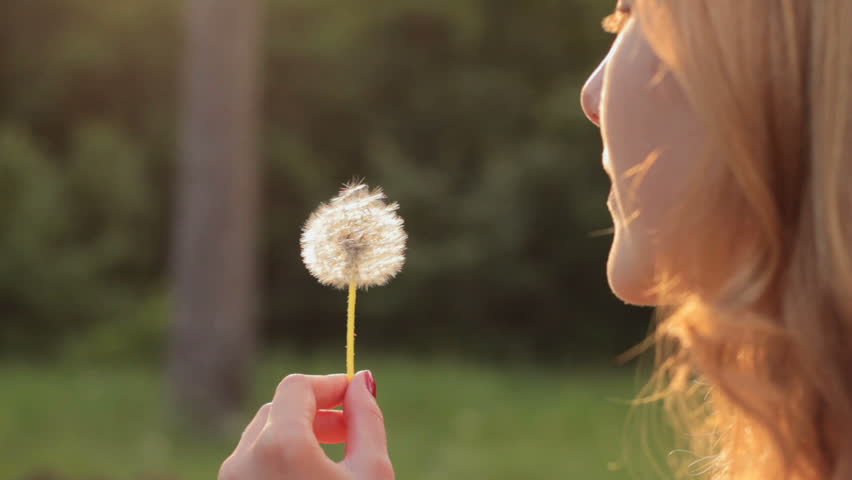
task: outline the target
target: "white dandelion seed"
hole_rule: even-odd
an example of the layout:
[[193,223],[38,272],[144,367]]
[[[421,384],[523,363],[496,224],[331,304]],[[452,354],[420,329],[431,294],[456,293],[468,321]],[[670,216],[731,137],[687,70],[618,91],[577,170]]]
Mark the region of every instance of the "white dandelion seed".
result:
[[359,183],[346,185],[336,197],[326,204],[322,204],[309,218],[304,227],[301,242],[303,260],[310,273],[323,284],[344,290],[353,280],[357,287],[384,285],[400,271],[405,261],[405,248],[407,236],[403,228],[403,220],[397,213],[398,203],[386,204],[384,194],[379,187],[371,191],[367,185]]
[[407,236],[403,228],[403,219],[396,213],[399,207],[397,203],[386,204],[383,191],[379,187],[371,191],[366,184],[354,182],[344,186],[340,193],[327,204],[322,204],[311,215],[304,226],[301,239],[302,258],[310,273],[322,283],[340,289],[349,288],[347,343],[347,375],[351,378],[354,374],[354,321],[356,288],[383,285],[397,275],[404,263]]

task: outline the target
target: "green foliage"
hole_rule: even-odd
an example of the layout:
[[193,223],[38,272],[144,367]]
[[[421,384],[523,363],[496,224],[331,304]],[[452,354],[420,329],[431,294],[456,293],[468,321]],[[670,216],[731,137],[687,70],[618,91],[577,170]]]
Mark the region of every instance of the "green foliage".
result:
[[566,345],[579,357],[595,352],[613,354],[641,337],[643,325],[616,304],[608,291],[603,266],[610,239],[591,235],[610,225],[604,201],[609,182],[599,167],[599,146],[595,132],[578,109],[580,84],[604,47],[605,36],[591,33],[600,4],[593,2],[390,2],[375,0],[368,3],[297,1],[271,3],[270,24],[281,25],[272,36],[268,77],[280,80],[268,91],[267,187],[270,197],[288,196],[288,202],[267,204],[267,324],[271,332],[290,338],[325,339],[341,319],[342,296],[310,284],[295,250],[300,226],[316,203],[331,197],[340,181],[355,175],[384,186],[391,199],[399,201],[411,237],[408,263],[399,279],[361,299],[362,333],[387,345],[424,345],[440,338],[441,346],[493,355],[511,351],[541,356],[566,355]]
[[[63,256],[61,241],[68,224],[62,199],[62,183],[58,172],[37,148],[31,136],[25,132],[7,127],[0,130],[0,201],[3,206],[0,212],[0,301],[4,306],[3,325],[13,325],[17,328],[0,330],[0,344],[6,344],[38,334],[44,328],[62,328],[62,313],[57,296],[65,287],[75,287],[68,277],[76,266]],[[31,325],[30,320],[34,317],[50,322],[42,325]]]
[[[608,181],[599,167],[599,136],[578,109],[579,89],[609,41],[596,24],[611,4],[602,0],[539,1],[491,0],[269,0],[265,10],[262,146],[261,323],[266,338],[312,346],[342,343],[343,295],[320,286],[306,273],[299,256],[299,228],[317,203],[333,196],[341,183],[357,176],[382,187],[399,203],[410,235],[408,264],[399,279],[362,297],[359,316],[366,347],[386,349],[439,348],[502,356],[508,352],[539,357],[604,355],[610,357],[639,339],[645,325],[610,296],[603,271],[609,239],[592,234],[611,225],[604,205]],[[179,1],[95,2],[88,0],[51,0],[10,4],[0,31],[0,126],[1,183],[0,290],[4,327],[0,332],[0,348],[8,352],[72,341],[72,350],[94,338],[138,337],[149,321],[132,322],[150,298],[162,298],[167,281],[180,64],[182,13]]]
[[135,308],[137,296],[145,291],[145,282],[134,283],[151,259],[146,253],[137,251],[148,230],[141,219],[149,210],[145,203],[150,195],[146,191],[141,159],[117,133],[106,127],[85,126],[75,131],[71,157],[61,167],[36,146],[33,136],[21,130],[12,128],[0,129],[0,183],[0,201],[5,206],[0,212],[0,299],[4,324],[14,326],[0,330],[0,346],[6,352],[35,348],[42,353],[50,350],[51,344],[66,337],[72,338],[93,325],[122,316],[130,308]]
[[62,361],[82,367],[101,364],[122,365],[145,364],[145,365],[158,364],[164,360],[169,318],[171,303],[163,295],[158,294],[131,303],[121,311],[122,316],[111,321],[99,322],[91,328],[68,339],[63,345],[61,355]]

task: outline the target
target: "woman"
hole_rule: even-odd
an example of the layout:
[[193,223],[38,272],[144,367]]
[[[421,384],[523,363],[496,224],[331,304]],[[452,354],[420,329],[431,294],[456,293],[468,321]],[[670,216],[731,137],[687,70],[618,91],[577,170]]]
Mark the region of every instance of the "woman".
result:
[[[603,165],[614,181],[609,203],[616,232],[606,268],[612,292],[628,303],[660,305],[661,320],[654,336],[659,354],[655,388],[677,422],[687,430],[691,460],[702,457],[701,472],[732,479],[852,479],[852,218],[852,16],[852,0],[621,0],[604,26],[618,33],[612,49],[585,85],[581,101],[588,118],[601,128],[605,151]],[[345,479],[382,480],[394,478],[370,372],[360,372],[348,387],[343,376],[289,376],[278,387],[273,402],[261,409],[222,468],[220,479]],[[318,442],[346,440],[346,459],[338,465],[324,456]],[[345,413],[322,410],[343,403]]]

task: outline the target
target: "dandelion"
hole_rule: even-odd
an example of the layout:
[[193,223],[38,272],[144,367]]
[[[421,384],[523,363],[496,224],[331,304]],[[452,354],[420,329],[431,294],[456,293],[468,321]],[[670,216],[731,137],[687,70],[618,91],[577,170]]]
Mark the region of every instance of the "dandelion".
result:
[[327,204],[322,204],[311,215],[304,226],[301,239],[302,258],[310,273],[323,284],[342,289],[349,288],[347,315],[347,374],[350,379],[354,374],[355,309],[357,289],[386,284],[400,271],[404,263],[407,236],[403,228],[403,219],[396,213],[399,207],[397,203],[386,204],[385,195],[379,187],[373,190],[363,183],[354,182],[344,186],[340,193]]

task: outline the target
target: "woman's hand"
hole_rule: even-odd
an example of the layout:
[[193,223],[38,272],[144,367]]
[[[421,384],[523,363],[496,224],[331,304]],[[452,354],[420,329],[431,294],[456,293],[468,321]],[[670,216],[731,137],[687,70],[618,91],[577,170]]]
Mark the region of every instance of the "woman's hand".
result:
[[[348,383],[345,375],[316,376],[290,375],[280,382],[271,403],[262,406],[245,430],[237,447],[221,466],[218,480],[393,480],[394,474],[387,450],[386,436],[382,414],[375,399],[375,383],[370,372],[360,372]],[[338,463],[328,458],[319,443],[346,443],[345,459]],[[328,410],[341,404],[344,411]]]

